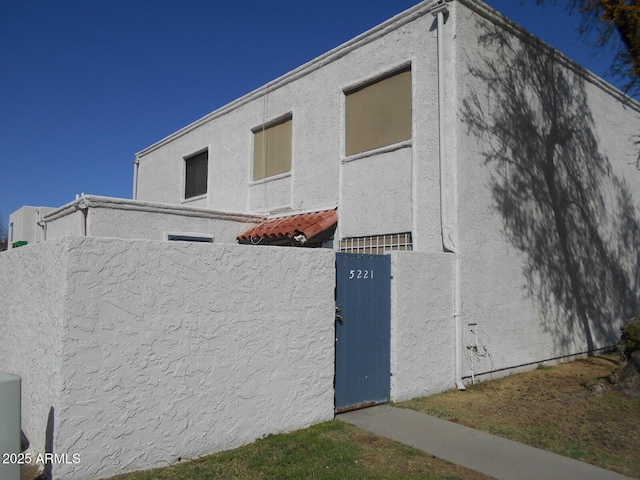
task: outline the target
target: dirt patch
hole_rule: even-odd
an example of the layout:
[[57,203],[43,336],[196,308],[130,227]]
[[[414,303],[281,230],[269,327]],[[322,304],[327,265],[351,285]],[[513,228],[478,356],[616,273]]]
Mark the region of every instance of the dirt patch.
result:
[[402,405],[491,433],[590,463],[640,479],[640,461],[637,453],[640,449],[640,399],[631,391],[617,388],[607,380],[618,369],[617,354],[576,361],[549,368],[543,367],[533,371],[471,386],[464,392],[453,391],[404,403]]

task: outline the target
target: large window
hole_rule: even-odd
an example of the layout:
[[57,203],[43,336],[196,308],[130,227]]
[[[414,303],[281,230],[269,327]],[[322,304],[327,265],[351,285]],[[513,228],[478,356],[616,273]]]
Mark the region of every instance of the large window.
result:
[[208,151],[205,151],[191,157],[185,159],[185,191],[184,198],[187,199],[198,196],[203,195],[207,193],[208,161]]
[[258,128],[253,130],[254,142],[253,181],[258,180],[291,171],[292,120],[290,115],[278,121]]
[[403,69],[376,81],[346,92],[346,145],[345,152],[346,156],[352,155],[408,140],[412,138],[412,106],[411,83],[411,69]]

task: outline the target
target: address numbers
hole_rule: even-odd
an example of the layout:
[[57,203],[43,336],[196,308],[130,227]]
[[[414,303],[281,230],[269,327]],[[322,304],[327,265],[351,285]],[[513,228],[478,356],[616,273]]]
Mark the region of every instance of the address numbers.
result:
[[355,270],[351,269],[349,273],[348,279],[373,279],[374,277],[374,270]]

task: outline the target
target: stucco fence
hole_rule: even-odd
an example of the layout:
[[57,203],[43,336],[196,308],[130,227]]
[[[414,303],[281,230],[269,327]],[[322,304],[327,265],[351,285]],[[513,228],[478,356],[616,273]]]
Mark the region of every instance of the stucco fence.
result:
[[[334,320],[335,254],[330,250],[113,239],[90,237],[68,237],[0,253],[0,328],[0,371],[22,376],[22,426],[34,454],[48,452],[67,456],[51,466],[53,479],[100,478],[127,471],[166,465],[175,461],[240,446],[270,433],[290,431],[334,418]],[[392,254],[392,399],[404,399],[451,387],[450,268],[448,256],[412,253]]]
[[180,458],[192,457],[245,444],[267,434],[292,430],[333,418],[334,326],[334,252],[227,245],[87,238],[63,239],[25,247],[0,255],[3,298],[0,304],[2,328],[0,370],[23,376],[23,428],[35,451],[79,456],[80,461],[53,465],[54,479],[73,479],[107,476],[133,469],[165,465]]

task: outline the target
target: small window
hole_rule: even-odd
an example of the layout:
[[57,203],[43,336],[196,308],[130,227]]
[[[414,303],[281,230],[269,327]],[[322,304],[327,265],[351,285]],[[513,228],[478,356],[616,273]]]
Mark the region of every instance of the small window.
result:
[[253,130],[254,140],[253,179],[254,181],[280,174],[286,173],[291,170],[292,150],[292,117],[290,115],[272,124],[263,126]]
[[367,85],[345,92],[346,136],[345,155],[349,156],[412,139],[412,106],[411,83],[411,70],[407,69],[392,74]]
[[213,236],[207,235],[180,234],[167,234],[167,240],[170,241],[196,242],[203,243],[213,243]]
[[207,190],[208,162],[208,150],[193,156],[185,159],[185,191],[184,198],[186,199],[206,194]]

